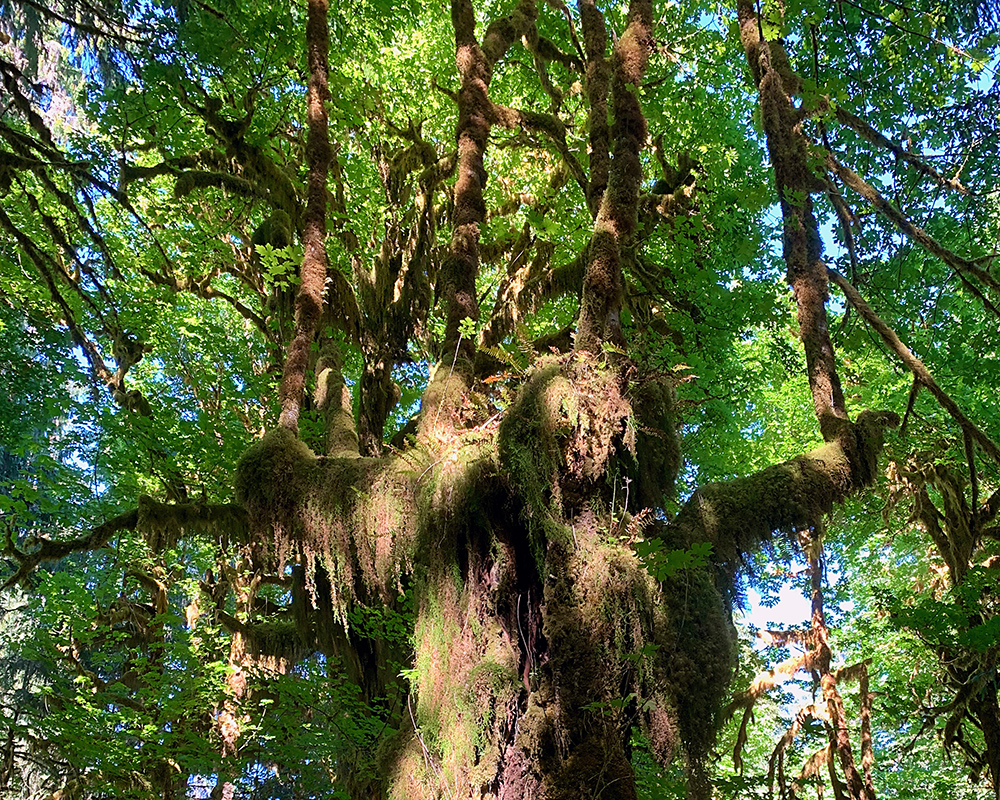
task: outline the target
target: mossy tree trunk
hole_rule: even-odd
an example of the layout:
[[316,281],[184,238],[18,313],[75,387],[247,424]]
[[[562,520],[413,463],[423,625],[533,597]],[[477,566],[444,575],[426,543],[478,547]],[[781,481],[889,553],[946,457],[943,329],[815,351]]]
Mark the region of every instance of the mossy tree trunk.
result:
[[749,68],[758,88],[761,116],[783,218],[783,250],[787,278],[796,298],[800,338],[804,347],[815,412],[825,439],[830,440],[848,416],[827,323],[826,302],[828,298],[826,268],[822,261],[822,245],[812,199],[813,193],[826,189],[823,178],[810,163],[810,143],[803,130],[803,123],[812,111],[804,105],[796,106],[792,99],[801,92],[801,81],[792,68],[781,38],[766,39],[764,28],[780,30],[782,21],[778,9],[770,10],[775,19],[758,15],[758,5],[752,0],[739,0],[738,21]]

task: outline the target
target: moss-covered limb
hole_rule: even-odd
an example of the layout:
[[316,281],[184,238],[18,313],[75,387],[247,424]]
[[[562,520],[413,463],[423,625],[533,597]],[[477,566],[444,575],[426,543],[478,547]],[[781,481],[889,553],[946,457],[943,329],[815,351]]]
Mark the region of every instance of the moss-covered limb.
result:
[[791,99],[800,89],[800,81],[792,70],[781,39],[769,41],[762,36],[762,23],[754,0],[739,0],[738,19],[747,61],[758,87],[762,122],[775,175],[775,183],[783,214],[783,255],[786,265],[786,277],[796,297],[799,334],[805,351],[808,377],[816,415],[825,441],[832,441],[848,415],[828,329],[826,309],[827,278],[822,259],[822,244],[811,198],[812,193],[823,189],[823,183],[813,172],[809,162],[809,143],[802,129],[802,112]]
[[451,7],[457,54],[456,59],[461,85],[458,97],[459,115],[456,136],[458,148],[457,180],[454,189],[454,213],[451,243],[441,268],[440,293],[446,305],[446,327],[441,356],[445,358],[471,360],[474,350],[474,340],[462,336],[461,326],[465,319],[477,320],[479,315],[475,286],[479,262],[479,238],[486,211],[483,192],[487,178],[484,159],[493,113],[488,91],[494,64],[533,22],[536,15],[534,0],[521,0],[511,15],[495,20],[487,27],[481,47],[475,36],[475,17],[471,0],[453,0]]
[[871,144],[891,152],[896,158],[909,164],[921,174],[932,180],[940,186],[964,194],[969,194],[969,189],[962,184],[957,175],[950,179],[945,177],[936,170],[921,156],[908,150],[891,140],[863,119],[853,114],[841,105],[837,104],[834,112],[837,120],[854,131]]
[[635,513],[647,509],[664,509],[674,496],[674,485],[681,466],[680,440],[677,432],[676,399],[673,379],[662,376],[648,376],[632,384],[628,393],[636,426],[634,466],[630,464],[634,473],[633,484],[635,496],[627,498],[630,512]]
[[438,286],[446,311],[445,333],[441,351],[442,367],[424,394],[420,426],[426,434],[431,428],[448,424],[459,416],[466,392],[471,383],[475,340],[462,332],[465,321],[479,319],[479,306],[476,296],[476,277],[479,271],[479,234],[486,217],[486,205],[482,194],[487,180],[484,160],[494,110],[488,94],[494,65],[534,21],[537,12],[533,0],[521,0],[510,15],[493,21],[487,28],[481,48],[476,38],[476,21],[471,0],[453,0],[451,7],[452,25],[455,31],[456,60],[461,86],[458,96],[458,124],[456,134],[458,146],[457,177],[454,190],[455,205],[451,241],[440,272]]
[[576,350],[599,353],[603,342],[621,346],[625,343],[621,329],[620,314],[623,297],[621,251],[631,240],[637,228],[638,203],[642,172],[639,154],[645,144],[647,128],[637,93],[652,47],[652,6],[649,0],[632,0],[629,6],[628,26],[614,47],[611,72],[611,94],[613,122],[610,133],[614,157],[609,170],[607,185],[601,198],[589,247],[588,261],[584,277],[576,343]]
[[544,523],[552,514],[572,517],[584,504],[612,489],[605,479],[609,465],[620,449],[634,449],[634,439],[627,423],[633,407],[622,393],[617,371],[590,360],[572,356],[558,358],[547,356],[540,359],[502,421],[498,435],[498,452],[501,469],[507,474],[526,506],[533,530],[541,548],[545,540]]
[[607,184],[610,167],[610,131],[608,123],[608,100],[611,78],[611,65],[606,55],[608,38],[604,17],[594,0],[578,0],[577,6],[581,24],[586,62],[585,77],[588,111],[589,153],[589,179],[586,194],[587,203],[592,217],[596,218]]
[[67,541],[60,541],[45,539],[40,540],[38,547],[30,552],[23,552],[12,544],[6,543],[3,553],[12,557],[19,563],[18,571],[4,582],[3,588],[9,588],[26,579],[37,566],[43,562],[60,560],[73,553],[101,549],[106,545],[114,534],[124,530],[134,530],[138,522],[138,510],[131,510],[117,516],[95,528],[87,536]]
[[898,425],[899,419],[895,413],[864,411],[856,422],[845,427],[837,438],[812,451],[745,477],[700,487],[685,504],[676,518],[663,528],[660,535],[673,546],[688,547],[695,542],[710,542],[713,546],[714,559],[732,574],[738,566],[740,557],[755,549],[777,531],[791,532],[820,524],[824,515],[851,493],[871,484],[877,476],[877,459],[882,449],[884,432]]
[[[876,332],[889,348],[913,374],[915,379],[925,386],[961,428],[995,463],[1000,464],[1000,450],[990,437],[970,420],[951,397],[938,385],[925,365],[901,341],[894,331],[875,313],[852,284],[836,270],[830,268],[828,272],[829,276],[845,295],[849,303]],[[996,508],[1000,509],[1000,497],[996,502]]]
[[506,53],[535,23],[537,16],[536,3],[532,0],[519,0],[509,14],[495,19],[488,25],[483,37],[482,46],[482,51],[490,71]]
[[[263,149],[247,141],[246,134],[252,125],[257,88],[249,89],[243,101],[245,115],[237,121],[222,115],[223,103],[219,98],[209,96],[205,89],[197,84],[187,88],[182,84],[178,86],[180,103],[204,121],[206,131],[215,138],[224,150],[224,155],[210,150],[203,150],[195,156],[199,161],[219,172],[233,160],[239,165],[236,175],[253,185],[261,198],[266,200],[273,208],[285,211],[292,220],[299,221],[302,209],[297,190],[293,182]],[[189,88],[201,96],[201,103],[189,93]]]
[[190,169],[179,173],[175,182],[174,193],[175,197],[180,198],[185,196],[198,189],[217,187],[237,196],[250,197],[266,197],[267,193],[260,190],[249,180],[230,173]]
[[155,165],[139,165],[125,162],[121,167],[119,177],[119,183],[125,191],[129,183],[138,180],[148,180],[155,177],[168,175],[177,178],[183,170],[204,167],[219,169],[224,165],[226,160],[224,154],[219,151],[211,149],[205,149],[196,154],[181,156],[167,159]]
[[334,343],[328,343],[321,351],[316,367],[316,384],[314,400],[318,409],[324,420],[325,439],[324,450],[326,455],[335,458],[356,458],[360,456],[358,432],[354,422],[352,398],[343,376],[343,357]]
[[324,309],[327,272],[325,245],[326,234],[327,180],[332,153],[329,138],[326,104],[329,100],[328,71],[329,34],[328,19],[328,0],[309,0],[307,7],[306,39],[309,74],[307,93],[307,123],[306,160],[308,165],[307,200],[302,236],[304,253],[295,305],[295,330],[293,339],[289,342],[279,390],[281,411],[278,424],[294,432],[298,430],[298,422],[305,389],[305,377],[308,366],[310,349]]
[[574,55],[562,52],[551,40],[539,35],[536,28],[532,26],[524,36],[524,43],[531,53],[534,67],[543,89],[551,99],[550,110],[554,113],[559,110],[564,98],[563,92],[553,83],[547,67],[548,63],[554,61],[561,64],[568,70],[572,71],[579,70],[581,66]]
[[10,544],[4,552],[20,563],[17,572],[4,582],[5,589],[25,579],[42,562],[62,560],[73,553],[98,550],[106,546],[116,533],[128,530],[157,531],[157,536],[168,533],[174,535],[186,530],[208,530],[218,533],[221,537],[242,535],[248,528],[247,517],[242,507],[237,505],[219,505],[195,503],[178,504],[160,503],[145,496],[140,498],[139,508],[125,512],[94,528],[85,536],[69,540],[40,539],[37,548],[25,553]]
[[942,245],[922,228],[912,222],[894,205],[884,197],[870,184],[849,168],[839,162],[833,154],[827,154],[827,166],[843,183],[870,203],[875,209],[892,223],[899,231],[961,274],[975,278],[995,292],[1000,292],[1000,282],[987,271],[978,266],[975,262],[960,256]]
[[[402,458],[319,458],[291,432],[277,427],[247,451],[237,467],[236,492],[251,521],[250,557],[270,571],[281,571],[285,565],[299,560],[304,568],[310,604],[325,593],[332,604],[334,617],[343,622],[355,601],[392,602],[415,563],[421,519],[418,507],[419,476],[428,468],[425,463],[413,464]],[[320,592],[321,579],[330,588]]]

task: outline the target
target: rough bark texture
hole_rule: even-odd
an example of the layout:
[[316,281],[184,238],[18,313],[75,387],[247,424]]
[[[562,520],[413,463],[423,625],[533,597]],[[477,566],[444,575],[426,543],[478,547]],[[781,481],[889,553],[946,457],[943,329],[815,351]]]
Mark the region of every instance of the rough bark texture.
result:
[[304,254],[295,306],[295,333],[288,346],[279,392],[281,408],[280,426],[296,432],[303,400],[311,347],[323,312],[327,270],[325,249],[326,227],[327,183],[331,153],[325,104],[329,100],[328,73],[329,30],[327,0],[308,0],[306,33],[309,80],[307,94],[307,126],[306,160],[308,167],[307,206],[304,214],[302,238]]
[[593,0],[578,0],[578,10],[582,27],[586,60],[585,78],[588,104],[589,151],[589,178],[586,189],[586,200],[592,216],[596,218],[607,185],[610,163],[610,134],[608,122],[608,107],[607,103],[611,76],[611,66],[606,56],[607,44],[607,33],[603,14]]

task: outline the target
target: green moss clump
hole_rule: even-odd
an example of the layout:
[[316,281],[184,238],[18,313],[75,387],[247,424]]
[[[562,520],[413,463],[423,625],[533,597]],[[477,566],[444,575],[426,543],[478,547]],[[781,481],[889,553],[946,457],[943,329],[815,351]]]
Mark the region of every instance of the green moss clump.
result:
[[252,534],[272,533],[279,538],[285,537],[293,526],[297,507],[309,487],[316,483],[318,474],[318,461],[311,449],[286,428],[276,428],[268,433],[244,453],[237,466],[235,484],[237,501],[247,510]]

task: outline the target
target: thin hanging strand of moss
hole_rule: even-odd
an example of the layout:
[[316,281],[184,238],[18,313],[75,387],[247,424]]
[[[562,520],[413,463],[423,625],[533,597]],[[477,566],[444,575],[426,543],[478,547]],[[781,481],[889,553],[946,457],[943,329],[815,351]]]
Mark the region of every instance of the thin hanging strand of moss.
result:
[[327,0],[309,0],[306,31],[308,64],[310,73],[307,95],[307,125],[306,160],[309,168],[307,198],[303,229],[304,254],[295,307],[295,333],[288,347],[279,392],[281,408],[279,423],[282,427],[297,433],[299,416],[304,397],[305,379],[312,342],[323,311],[327,266],[325,251],[327,190],[326,183],[332,153],[328,133],[328,118],[325,105],[329,99],[328,74],[329,29]]

